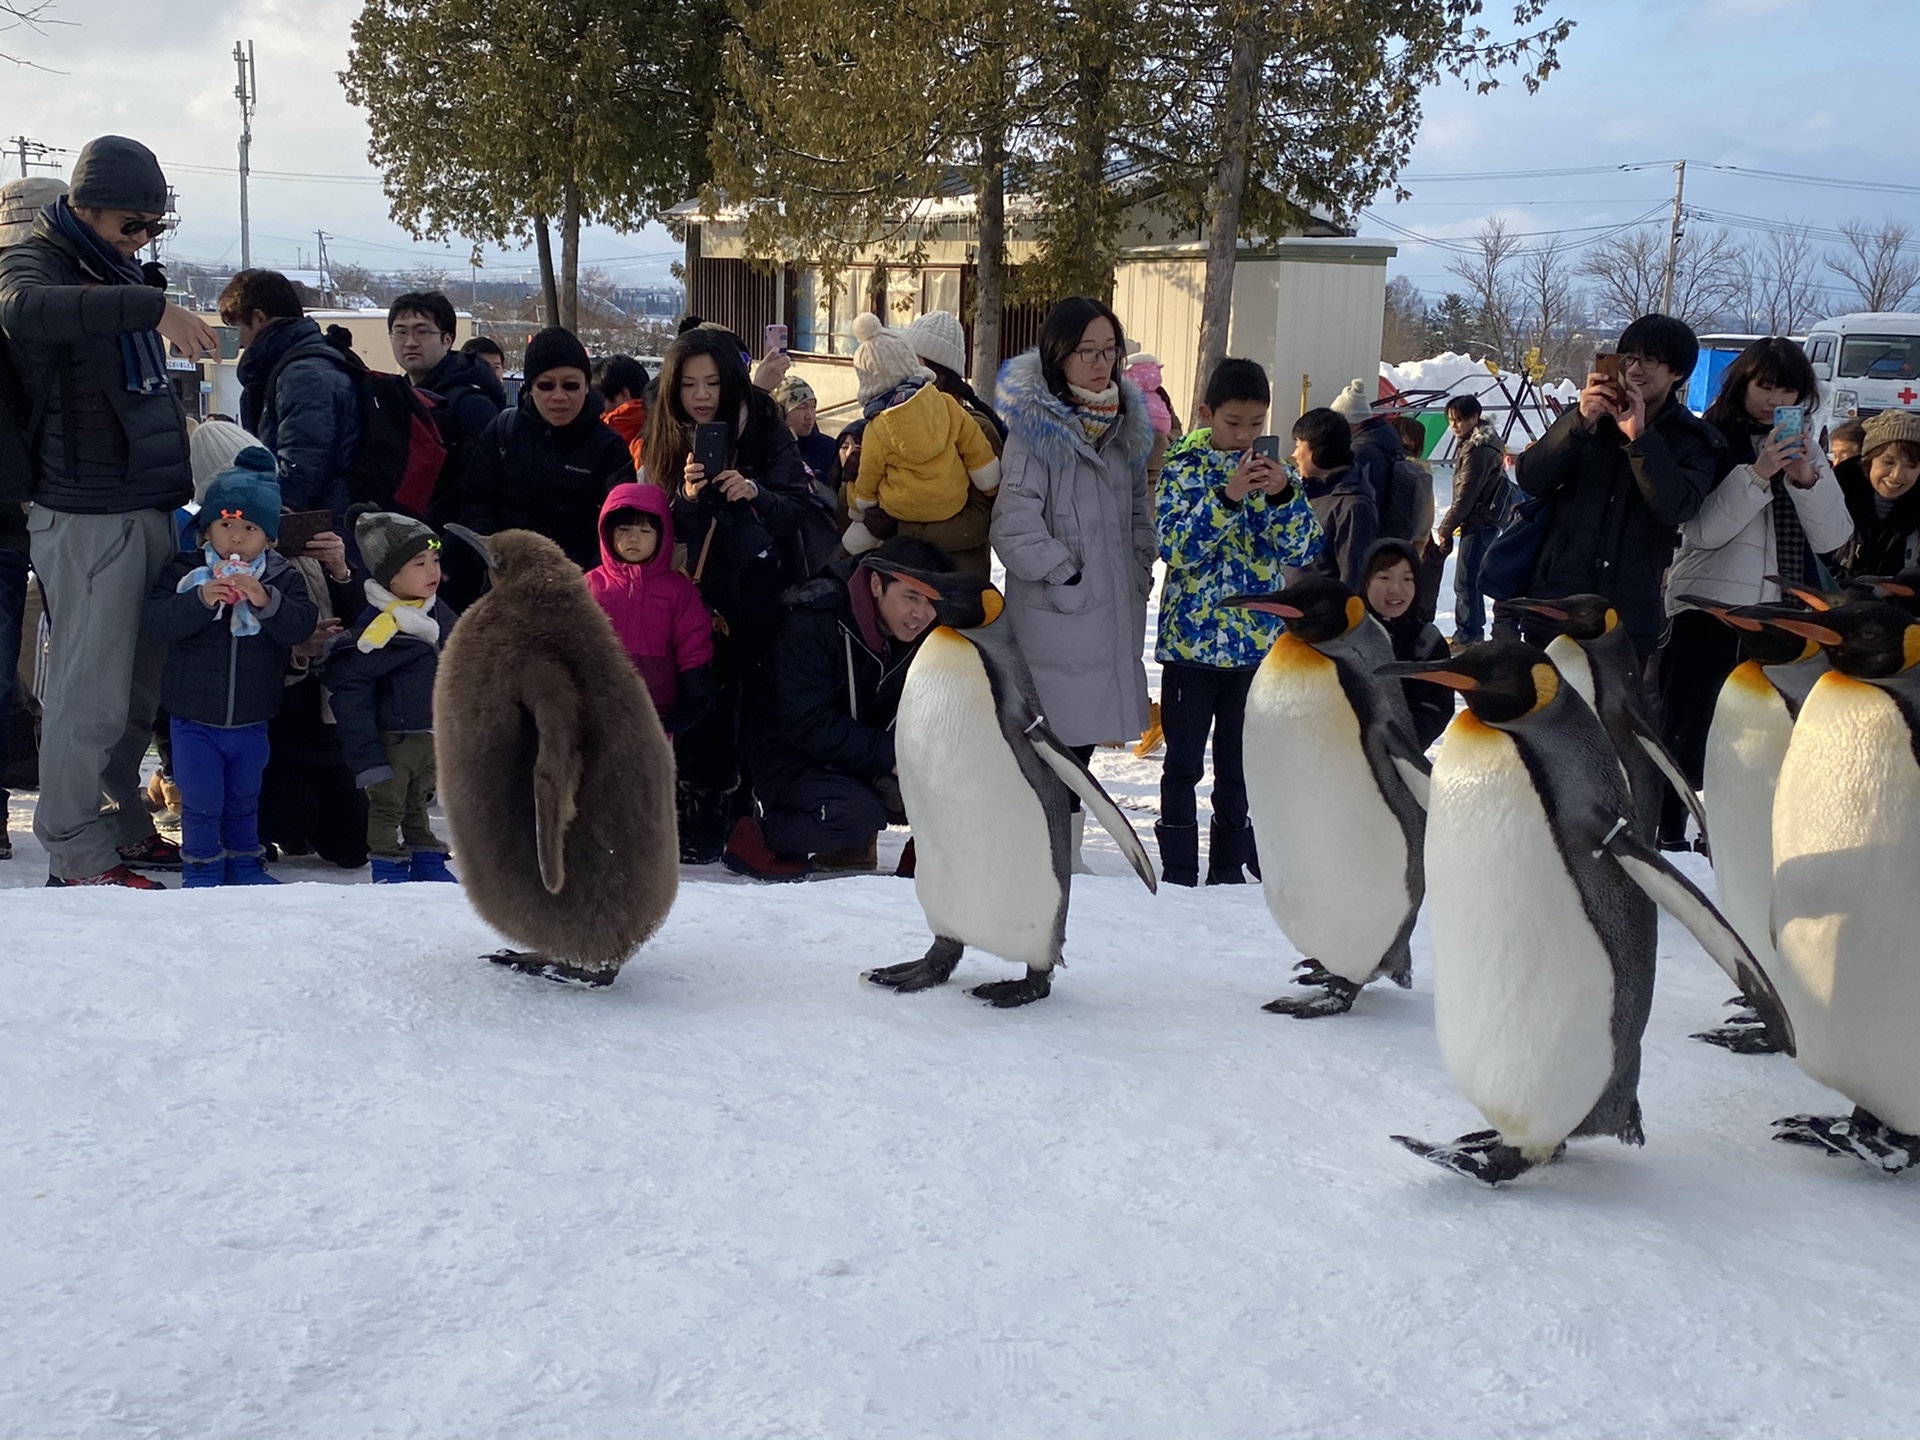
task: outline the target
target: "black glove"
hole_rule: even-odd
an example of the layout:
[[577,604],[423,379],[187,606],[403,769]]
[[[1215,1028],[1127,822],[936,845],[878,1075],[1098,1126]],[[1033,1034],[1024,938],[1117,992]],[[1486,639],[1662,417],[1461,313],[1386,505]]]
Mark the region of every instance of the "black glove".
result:
[[1067,586],[1076,586],[1080,584],[1082,579],[1082,572],[1076,571],[1071,577],[1062,583]]

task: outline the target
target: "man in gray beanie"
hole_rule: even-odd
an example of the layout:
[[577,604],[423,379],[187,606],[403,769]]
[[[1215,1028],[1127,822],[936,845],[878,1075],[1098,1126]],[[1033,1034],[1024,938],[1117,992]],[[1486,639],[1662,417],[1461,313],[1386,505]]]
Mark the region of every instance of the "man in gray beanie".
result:
[[170,512],[192,494],[184,412],[167,375],[167,341],[190,361],[218,356],[218,340],[208,325],[149,285],[136,257],[168,228],[169,189],[156,157],[136,140],[106,135],[87,144],[74,165],[67,195],[44,205],[26,239],[0,253],[0,327],[30,403],[28,435],[32,505],[27,519],[32,563],[46,596],[52,631],[36,834],[49,853],[49,884],[110,884],[146,889],[159,887],[129,867],[178,869],[178,849],[155,833],[138,798],[139,772],[157,703],[164,644],[142,634],[141,613],[147,592],[177,549]]

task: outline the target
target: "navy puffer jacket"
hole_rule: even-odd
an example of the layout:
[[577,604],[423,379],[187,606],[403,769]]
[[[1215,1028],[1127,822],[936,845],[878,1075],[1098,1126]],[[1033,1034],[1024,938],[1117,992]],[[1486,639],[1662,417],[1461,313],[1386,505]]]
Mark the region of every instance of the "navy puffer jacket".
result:
[[292,511],[330,510],[337,530],[343,534],[350,472],[359,442],[359,391],[347,359],[325,341],[315,320],[291,317],[270,323],[240,357],[236,374],[242,386],[241,423],[276,457],[284,506]]

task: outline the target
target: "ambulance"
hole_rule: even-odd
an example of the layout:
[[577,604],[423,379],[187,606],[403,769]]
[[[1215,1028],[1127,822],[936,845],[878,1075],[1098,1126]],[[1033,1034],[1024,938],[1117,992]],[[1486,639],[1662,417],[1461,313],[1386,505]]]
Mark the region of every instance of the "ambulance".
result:
[[1920,313],[1872,312],[1841,315],[1815,324],[1803,344],[1821,386],[1823,409],[1816,427],[1822,436],[1849,418],[1865,418],[1887,409],[1920,409]]

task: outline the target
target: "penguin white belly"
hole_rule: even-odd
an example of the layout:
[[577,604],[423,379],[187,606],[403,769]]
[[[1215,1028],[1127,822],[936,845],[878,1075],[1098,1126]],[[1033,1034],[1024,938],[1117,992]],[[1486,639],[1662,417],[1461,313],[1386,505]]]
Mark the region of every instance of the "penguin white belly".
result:
[[1588,918],[1576,886],[1565,868],[1539,792],[1512,739],[1464,712],[1450,725],[1434,767],[1425,854],[1434,967],[1436,1025],[1442,1053],[1455,1084],[1509,1143],[1537,1156],[1550,1152],[1586,1118],[1608,1085],[1615,1067],[1611,1025],[1615,979],[1610,953]]
[[1362,745],[1360,722],[1340,683],[1334,663],[1284,632],[1262,665],[1250,689],[1244,725],[1244,764],[1252,822],[1262,850],[1263,888],[1270,911],[1289,941],[1332,973],[1358,985],[1369,980],[1398,935],[1409,909],[1406,833],[1383,796]]
[[1584,649],[1576,642],[1564,635],[1555,635],[1545,648],[1545,652],[1553,662],[1557,670],[1592,707],[1595,703],[1597,687],[1590,659]]
[[1780,962],[1774,977],[1794,1025],[1801,1068],[1901,1131],[1920,1132],[1920,895],[1920,766],[1916,766],[1912,732],[1892,698],[1876,687],[1829,673],[1817,682],[1800,716],[1780,774],[1773,815],[1773,916]]
[[924,641],[905,682],[894,732],[901,792],[916,843],[916,894],[933,932],[1038,969],[1051,965],[1056,919],[1063,898],[1044,810],[1001,731],[990,681],[974,646],[950,631],[935,631]]
[[1772,819],[1776,787],[1793,730],[1793,720],[1783,699],[1757,664],[1747,661],[1734,670],[1720,691],[1706,745],[1704,768],[1704,801],[1713,842],[1713,866],[1722,912],[1771,978],[1778,968],[1770,921],[1773,870]]

